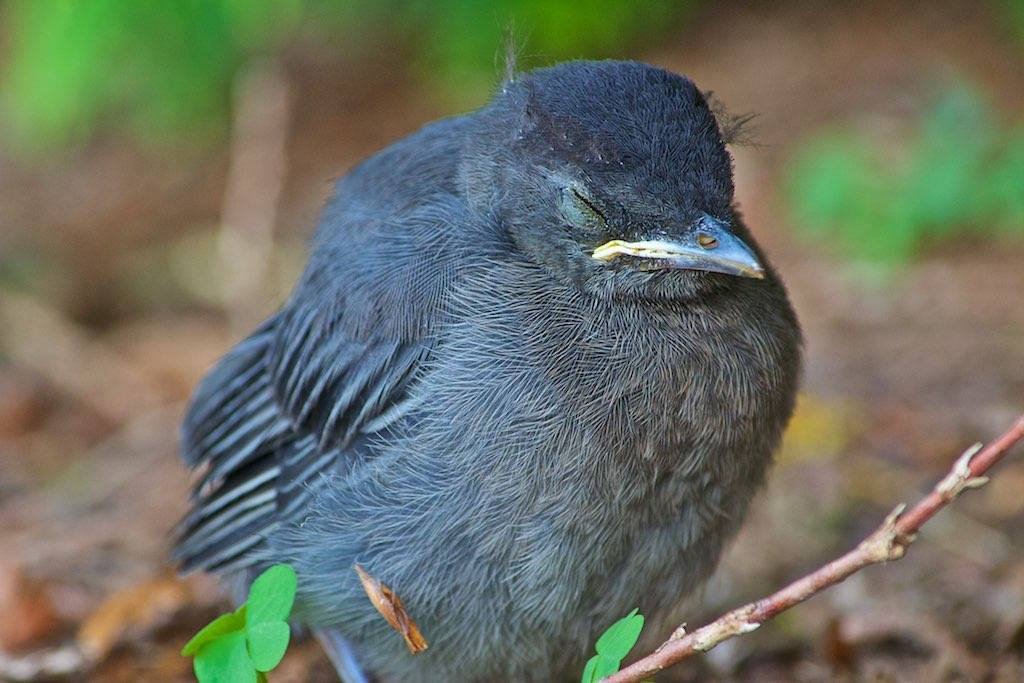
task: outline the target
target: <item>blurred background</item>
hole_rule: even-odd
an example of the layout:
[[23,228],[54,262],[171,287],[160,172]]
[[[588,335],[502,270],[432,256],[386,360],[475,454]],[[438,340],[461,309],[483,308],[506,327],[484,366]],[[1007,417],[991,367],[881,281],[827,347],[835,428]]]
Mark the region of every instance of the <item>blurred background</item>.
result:
[[[754,114],[751,139],[734,148],[739,202],[751,226],[785,277],[806,331],[807,359],[803,395],[772,478],[716,578],[679,616],[690,625],[763,594],[853,546],[898,502],[917,500],[969,443],[994,438],[1024,407],[1024,1],[794,2],[571,0],[380,0],[0,0],[0,566],[0,679],[38,680],[61,675],[84,681],[190,681],[190,663],[177,654],[188,635],[225,607],[209,579],[174,580],[167,564],[168,530],[184,508],[188,479],[176,456],[176,431],[186,397],[206,367],[285,297],[303,262],[306,241],[334,181],[356,162],[431,119],[480,106],[500,79],[508,33],[519,47],[521,68],[577,57],[633,57],[688,75],[737,115]],[[866,571],[758,631],[677,668],[665,681],[1024,681],[1024,454],[1017,453],[987,485],[935,519],[903,562]],[[308,642],[294,647],[273,681],[333,681],[326,659]]]

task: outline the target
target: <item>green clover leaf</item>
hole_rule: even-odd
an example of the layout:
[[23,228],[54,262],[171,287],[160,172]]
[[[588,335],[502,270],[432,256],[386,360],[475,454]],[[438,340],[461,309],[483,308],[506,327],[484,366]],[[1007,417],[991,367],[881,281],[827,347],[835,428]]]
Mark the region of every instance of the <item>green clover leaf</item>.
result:
[[246,638],[244,632],[235,632],[215,638],[201,646],[195,656],[194,669],[197,679],[202,683],[256,683],[257,679],[256,673],[246,647]]
[[250,657],[256,670],[262,672],[270,671],[279,664],[284,655],[289,643],[291,630],[288,624],[283,621],[275,621],[247,626],[246,633]]
[[603,678],[612,674],[619,670],[620,660],[613,659],[603,655],[594,655],[587,663],[582,678],[582,683],[596,683]]
[[202,646],[213,640],[230,633],[243,630],[245,626],[246,605],[243,605],[234,612],[222,615],[217,618],[198,632],[183,648],[181,652],[181,656],[194,656]]
[[638,640],[644,624],[644,617],[638,613],[638,609],[634,609],[630,614],[611,625],[598,640],[595,647],[597,653],[620,661],[626,657]]
[[612,624],[600,637],[595,645],[596,655],[590,658],[585,666],[581,679],[581,683],[595,683],[619,670],[621,662],[635,645],[638,640],[644,624],[644,618],[635,608],[630,614]]
[[255,624],[273,621],[283,621],[287,619],[293,605],[297,587],[297,577],[293,567],[283,564],[279,564],[271,567],[254,580],[251,586],[247,602],[248,608],[247,624]]
[[297,587],[297,576],[289,565],[274,565],[257,577],[251,585],[247,602],[234,612],[220,616],[197,633],[182,649],[182,656],[194,656],[194,670],[200,683],[266,683],[266,673],[276,667],[282,659],[290,642],[290,627],[287,620],[293,606]]

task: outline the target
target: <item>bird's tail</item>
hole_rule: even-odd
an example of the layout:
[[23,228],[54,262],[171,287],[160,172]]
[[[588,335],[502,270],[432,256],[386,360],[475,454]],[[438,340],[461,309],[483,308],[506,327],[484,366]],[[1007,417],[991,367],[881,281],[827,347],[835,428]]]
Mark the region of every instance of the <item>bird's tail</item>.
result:
[[285,444],[290,425],[276,408],[266,364],[273,337],[275,318],[271,318],[218,362],[195,390],[183,424],[181,452],[185,463],[202,473],[192,489],[192,509],[178,526],[173,556],[184,573],[199,569],[226,572],[252,564],[254,552],[276,523],[278,460],[280,450],[294,444]]

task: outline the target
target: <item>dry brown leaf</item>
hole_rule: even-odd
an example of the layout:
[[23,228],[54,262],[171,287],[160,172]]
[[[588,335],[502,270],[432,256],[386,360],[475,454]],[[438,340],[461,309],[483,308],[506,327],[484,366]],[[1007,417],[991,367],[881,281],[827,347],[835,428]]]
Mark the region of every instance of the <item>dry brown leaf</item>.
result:
[[61,626],[61,620],[57,614],[48,591],[44,585],[25,576],[19,568],[11,565],[0,565],[0,651],[17,652],[30,649],[52,637]]
[[166,622],[191,600],[191,591],[187,585],[173,578],[159,578],[129,587],[111,595],[81,625],[77,634],[77,641],[82,651],[94,661],[100,661],[117,645],[129,635],[147,632]]
[[39,426],[45,416],[46,408],[41,388],[34,382],[15,373],[7,372],[0,374],[0,438],[11,438],[24,435]]
[[840,620],[836,617],[832,617],[828,622],[822,638],[825,659],[837,670],[846,671],[851,671],[854,667],[856,655],[856,651],[852,644],[845,638]]
[[402,635],[409,650],[412,654],[416,654],[427,649],[428,645],[412,618],[405,609],[399,597],[386,585],[382,583],[368,573],[358,564],[353,564],[354,568],[368,597],[373,605],[391,626]]

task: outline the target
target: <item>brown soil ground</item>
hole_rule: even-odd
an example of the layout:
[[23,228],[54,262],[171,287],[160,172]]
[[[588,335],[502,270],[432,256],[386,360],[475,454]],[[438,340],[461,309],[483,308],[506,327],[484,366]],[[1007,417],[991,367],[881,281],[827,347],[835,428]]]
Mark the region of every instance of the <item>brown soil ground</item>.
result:
[[[893,127],[911,117],[936,83],[956,75],[985,87],[1010,120],[1024,114],[1024,50],[987,2],[871,2],[710,3],[662,46],[633,56],[688,74],[737,112],[757,112],[757,145],[735,149],[740,202],[749,222],[786,278],[808,338],[804,395],[773,476],[715,579],[680,615],[690,625],[766,593],[854,545],[899,501],[912,502],[938,478],[966,445],[996,436],[1024,406],[1024,243],[942,243],[883,284],[860,278],[825,246],[802,239],[787,216],[780,188],[793,147],[822,126],[853,120],[864,126]],[[93,644],[109,653],[78,681],[190,681],[190,663],[176,654],[187,637],[224,607],[211,580],[201,577],[172,583],[167,558],[169,528],[184,509],[188,479],[176,456],[176,430],[184,399],[202,372],[239,334],[205,297],[210,286],[201,279],[182,286],[181,268],[202,268],[224,191],[228,154],[156,153],[104,137],[71,158],[32,169],[0,154],[0,248],[43,257],[29,293],[1,297],[0,318],[19,322],[0,337],[0,547],[0,644],[31,651],[60,646],[87,620]],[[665,681],[1024,681],[1024,458],[1020,455],[1001,467],[991,484],[940,515],[901,563],[870,569],[759,630],[666,673]],[[360,158],[444,112],[397,64],[378,56],[355,65],[296,50],[287,63],[294,103],[277,237],[283,258],[274,275],[287,284],[332,180]],[[275,683],[334,680],[315,643],[296,646],[273,676]],[[270,311],[287,289],[276,283],[251,316]]]

